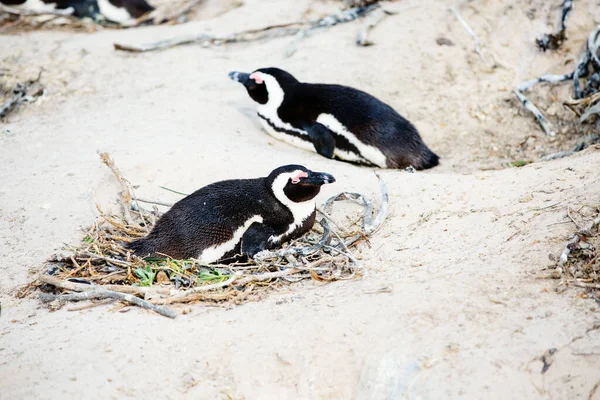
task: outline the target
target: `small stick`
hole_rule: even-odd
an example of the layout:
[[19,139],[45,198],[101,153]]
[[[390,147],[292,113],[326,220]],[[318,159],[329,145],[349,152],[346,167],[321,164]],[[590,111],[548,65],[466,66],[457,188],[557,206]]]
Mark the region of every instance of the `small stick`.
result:
[[181,195],[186,196],[190,195],[188,194],[171,189],[164,186],[159,186],[159,188],[175,193]]
[[599,387],[600,387],[600,381],[599,381],[595,383],[595,384],[592,388],[588,395],[588,400],[594,400],[594,395]]
[[600,24],[589,34],[587,42],[587,50],[590,55],[590,57],[593,66],[597,71],[600,70],[600,60],[598,56],[598,49],[600,46]]
[[149,310],[153,311],[159,314],[170,318],[174,318],[177,316],[177,312],[173,310],[152,304],[133,295],[102,289],[94,289],[94,290],[71,294],[57,295],[42,293],[40,293],[40,299],[42,302],[63,301],[78,301],[96,299],[116,299],[125,301],[143,308]]
[[550,83],[554,84],[573,79],[574,73],[559,75],[546,75],[525,82],[515,89],[515,94],[523,106],[533,114],[544,131],[549,136],[555,136],[556,134],[551,124],[537,107],[529,100],[525,96],[523,92],[540,83]]
[[241,286],[254,282],[259,282],[282,277],[292,274],[296,274],[305,270],[301,268],[289,268],[281,271],[271,272],[254,275],[249,276],[238,280],[234,284]]
[[563,1],[561,17],[560,28],[557,33],[553,34],[543,34],[541,39],[536,39],[536,42],[539,48],[543,51],[550,50],[554,50],[558,49],[566,38],[566,23],[567,17],[572,9],[572,0],[565,0]]
[[103,301],[87,304],[84,305],[71,307],[66,310],[68,311],[80,311],[97,307],[103,305],[109,304],[115,301],[114,299],[104,299]]
[[185,299],[190,296],[202,292],[206,292],[212,290],[219,289],[231,285],[240,275],[240,273],[234,273],[230,278],[225,281],[219,283],[195,287],[177,294],[171,297],[164,299],[159,300],[156,304],[170,304],[176,302],[185,302]]
[[117,50],[132,52],[145,52],[158,50],[175,47],[184,44],[194,43],[198,42],[202,43],[209,42],[209,43],[218,40],[214,37],[204,33],[199,33],[201,34],[188,35],[175,38],[158,41],[156,42],[138,45],[131,45],[114,43],[114,48]]
[[475,40],[474,46],[474,50],[479,56],[484,63],[493,68],[494,66],[489,63],[486,59],[481,51],[480,44],[481,46],[481,41],[477,34],[473,30],[462,16],[457,9],[458,6],[464,2],[462,0],[454,6],[449,7],[449,10],[454,14],[457,19],[469,34]]
[[128,266],[130,267],[134,265],[130,262],[116,259],[104,256],[97,255],[88,251],[84,251],[80,253],[75,255],[76,257],[79,256],[84,256],[89,257],[93,259],[103,260],[105,261],[124,266]]
[[581,123],[585,122],[589,117],[595,114],[600,114],[600,101],[593,106],[588,109],[580,118],[579,121]]
[[577,229],[581,229],[581,227],[573,218],[570,213],[570,208],[567,204],[567,215],[570,220],[574,223]]
[[40,72],[37,79],[32,81],[24,82],[17,83],[13,89],[13,96],[3,104],[0,107],[0,119],[4,118],[7,115],[20,104],[29,101],[33,101],[37,97],[41,96],[44,91],[41,87],[37,90],[30,96],[27,95],[31,87],[31,85],[36,83],[40,80],[42,71]]
[[573,285],[577,287],[595,289],[600,289],[600,283],[587,283],[575,281],[574,283],[573,281]]
[[101,158],[105,165],[109,167],[120,184],[121,186],[121,201],[125,218],[128,225],[134,225],[134,222],[130,212],[132,196],[129,186],[129,182],[122,176],[120,170],[116,166],[113,161],[110,157],[108,153],[104,152],[98,152]]
[[142,198],[137,197],[136,200],[139,202],[141,202],[149,204],[154,204],[167,207],[172,207],[173,205],[173,203],[161,202],[163,201],[150,200]]
[[578,230],[569,241],[562,252],[557,266],[562,268],[567,261],[571,250],[569,247],[579,242],[580,240],[580,235],[591,235],[593,230],[597,229],[600,224],[600,215],[598,215],[597,218],[590,222],[587,226],[582,229]]
[[[82,292],[96,290],[101,287],[96,285],[91,285],[61,280],[55,277],[48,275],[42,275],[38,277],[38,281],[49,284],[61,289],[77,292]],[[105,288],[107,290],[129,294],[142,296],[154,294],[158,295],[163,294],[169,294],[169,288],[160,288],[122,285],[102,285],[101,288]]]
[[381,8],[379,8],[370,14],[367,21],[358,33],[356,43],[359,46],[369,46],[375,44],[369,40],[369,34],[374,27],[382,21],[387,16],[391,14]]
[[573,151],[562,151],[554,153],[542,157],[541,160],[544,161],[548,161],[562,158],[570,156],[576,152]]
[[318,251],[331,241],[331,230],[326,219],[322,219],[319,223],[323,228],[323,235],[319,242],[311,246],[303,247],[290,247],[275,251],[264,250],[256,254],[253,258],[257,261],[264,261],[268,259],[284,257],[289,255],[292,256],[308,256]]
[[378,172],[374,172],[378,179],[380,187],[381,195],[381,202],[380,209],[375,219],[369,222],[369,224],[365,224],[366,235],[371,235],[377,231],[381,226],[387,217],[389,210],[389,197],[387,185]]

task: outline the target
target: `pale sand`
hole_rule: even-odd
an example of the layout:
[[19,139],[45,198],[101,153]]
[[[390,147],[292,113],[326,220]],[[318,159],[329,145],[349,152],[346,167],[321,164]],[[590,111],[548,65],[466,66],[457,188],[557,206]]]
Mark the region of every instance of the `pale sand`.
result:
[[[134,55],[114,52],[112,42],[145,42],[168,34],[209,30],[219,33],[323,15],[335,10],[339,3],[312,4],[308,1],[251,1],[232,11],[212,0],[198,16],[222,16],[174,27],[164,26],[83,34],[43,31],[1,37],[0,59],[21,77],[32,76],[44,65],[47,96],[13,114],[6,125],[15,135],[0,134],[0,254],[0,399],[53,398],[333,399],[462,398],[585,399],[600,376],[600,330],[585,332],[599,322],[598,305],[571,288],[557,295],[557,282],[535,278],[542,268],[552,264],[547,255],[558,255],[575,227],[566,221],[566,206],[597,205],[600,193],[600,152],[590,149],[571,158],[498,171],[504,162],[535,157],[560,149],[563,142],[546,139],[532,117],[517,107],[511,90],[521,81],[546,73],[570,71],[585,37],[600,18],[596,1],[579,0],[569,21],[569,39],[559,52],[542,54],[534,48],[534,37],[551,30],[558,11],[541,1],[476,1],[460,8],[466,19],[507,68],[490,71],[472,51],[473,41],[446,8],[451,2],[401,1],[392,5],[402,13],[384,20],[371,34],[377,45],[360,49],[353,44],[360,23],[348,23],[300,40],[296,54],[285,59],[292,38],[206,49],[193,45],[151,54]],[[359,191],[377,197],[377,184],[371,169],[328,160],[272,139],[263,132],[244,88],[226,78],[230,70],[250,71],[263,66],[280,66],[306,81],[348,84],[376,95],[413,121],[430,147],[443,158],[441,167],[422,173],[383,171],[390,190],[390,219],[360,255],[370,270],[368,278],[325,285],[309,281],[250,304],[225,309],[193,304],[190,313],[170,320],[136,308],[126,313],[110,312],[111,305],[78,312],[48,312],[36,299],[16,300],[14,289],[30,280],[29,269],[38,266],[63,243],[75,243],[95,217],[94,195],[104,207],[114,202],[118,186],[95,152],[108,151],[142,196],[174,202],[180,198],[157,187],[162,184],[188,193],[215,180],[264,175],[277,166],[293,162],[335,175],[337,183],[326,188],[320,199],[342,190]],[[539,88],[532,97],[545,110],[550,94],[566,99],[568,86],[555,89]],[[559,349],[547,373],[541,374],[542,362],[534,360],[553,347]],[[457,45],[438,47],[435,39],[443,35]],[[517,146],[530,136],[524,151]],[[525,14],[535,8],[532,21]],[[566,112],[555,106],[554,115]]]

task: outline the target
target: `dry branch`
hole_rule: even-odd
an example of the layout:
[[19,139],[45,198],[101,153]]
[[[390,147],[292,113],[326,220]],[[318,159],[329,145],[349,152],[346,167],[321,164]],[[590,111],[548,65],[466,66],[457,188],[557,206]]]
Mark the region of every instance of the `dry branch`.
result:
[[387,16],[393,14],[387,11],[380,7],[369,15],[366,19],[366,22],[357,35],[356,44],[360,46],[369,46],[375,44],[369,40],[369,35],[372,29],[378,24]]
[[583,288],[596,289],[600,289],[600,283],[592,283],[578,282],[576,281],[572,283],[574,284],[572,285]]
[[589,236],[598,232],[593,232],[598,230],[598,226],[600,225],[600,214],[597,217],[582,229],[579,230],[574,234],[565,247],[559,259],[558,267],[562,268],[568,260],[569,255],[571,251],[571,247],[578,243],[581,239],[581,236]]
[[556,134],[551,124],[539,109],[529,100],[525,97],[524,92],[534,86],[540,83],[549,83],[554,84],[573,79],[573,73],[560,75],[545,75],[538,78],[527,81],[520,85],[515,91],[517,97],[523,106],[533,114],[544,131],[547,136],[555,136]]
[[554,50],[558,49],[566,38],[566,21],[569,14],[572,9],[573,4],[573,0],[564,0],[562,5],[561,12],[561,17],[560,28],[556,33],[552,34],[544,34],[540,39],[536,39],[536,42],[539,48],[543,51],[550,50]]
[[97,299],[97,300],[106,299],[114,299],[126,301],[132,304],[155,312],[161,315],[171,318],[175,318],[178,314],[173,310],[155,305],[145,300],[143,300],[133,295],[102,289],[97,289],[93,290],[71,294],[56,295],[44,293],[40,293],[40,300],[43,302],[62,301],[79,301]]
[[181,292],[171,297],[164,299],[158,301],[158,304],[170,304],[180,302],[185,302],[186,298],[188,298],[193,295],[201,292],[205,292],[213,290],[218,289],[231,285],[239,276],[239,274],[233,274],[230,278],[223,282],[218,283],[214,284],[195,287],[186,291]]
[[16,84],[12,91],[12,97],[0,106],[0,119],[5,117],[19,105],[26,102],[33,102],[39,96],[43,95],[44,91],[43,87],[39,83],[42,72],[41,70],[36,79],[25,82],[20,82]]
[[121,201],[125,218],[127,224],[132,225],[133,223],[133,219],[130,211],[131,207],[132,193],[130,187],[130,183],[124,179],[119,169],[115,166],[114,162],[107,153],[103,152],[98,152],[101,158],[105,165],[109,167],[118,181],[121,187]]
[[171,291],[166,288],[144,287],[123,285],[98,285],[78,283],[68,281],[64,281],[49,275],[42,275],[37,279],[43,283],[49,284],[58,288],[76,292],[94,291],[101,288],[106,290],[135,295],[143,297],[147,295],[168,295]]
[[113,47],[117,50],[133,52],[144,52],[164,49],[186,44],[195,43],[199,43],[205,46],[214,46],[231,43],[247,42],[295,35],[304,30],[310,31],[318,29],[331,27],[343,23],[350,22],[367,15],[380,7],[377,3],[364,7],[359,7],[348,10],[319,19],[267,26],[263,28],[244,31],[221,37],[218,37],[203,33],[182,36],[150,43],[138,45],[115,43]]
[[460,13],[458,9],[466,0],[462,0],[453,6],[450,6],[449,9],[471,37],[474,39],[474,46],[473,51],[478,54],[481,59],[488,67],[492,68],[503,67],[496,59],[495,55],[493,53],[494,62],[492,63],[489,62],[484,55],[481,49],[481,40]]
[[[600,84],[600,61],[598,58],[598,49],[600,45],[600,24],[589,34],[585,52],[576,66],[573,72],[561,75],[546,75],[525,82],[515,89],[515,94],[523,106],[533,114],[544,131],[549,136],[555,136],[556,133],[551,124],[539,109],[529,100],[524,95],[525,91],[540,83],[546,83],[555,84],[569,80],[573,81],[575,101],[566,102],[567,105],[580,105],[588,107],[582,114],[579,122],[584,122],[592,115],[596,113],[600,113],[600,106],[596,107],[593,103],[598,100],[595,96],[598,92]],[[586,88],[583,88],[580,81],[580,77],[584,77],[590,75],[590,68],[594,71],[593,75],[588,80]],[[576,102],[584,97],[588,97],[588,101]]]

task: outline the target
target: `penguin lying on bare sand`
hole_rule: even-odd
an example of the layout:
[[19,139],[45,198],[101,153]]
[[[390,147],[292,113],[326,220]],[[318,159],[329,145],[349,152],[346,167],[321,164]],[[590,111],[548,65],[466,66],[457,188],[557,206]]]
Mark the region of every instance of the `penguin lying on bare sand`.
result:
[[261,68],[252,73],[230,72],[229,77],[245,86],[251,98],[258,104],[257,111],[264,128],[274,137],[302,148],[314,151],[328,158],[337,158],[345,161],[387,168],[405,168],[411,166],[419,170],[431,168],[438,165],[439,157],[426,146],[415,127],[392,108],[367,93],[349,87],[337,85],[302,83],[285,71],[275,68]]
[[81,18],[90,18],[94,20],[105,19],[120,24],[127,25],[148,12],[155,9],[144,0],[0,0],[1,4],[7,5],[18,9],[43,13],[55,10],[71,10],[71,15]]
[[282,243],[299,237],[311,229],[315,220],[316,211],[315,198],[318,194],[322,185],[335,182],[334,177],[327,173],[313,172],[300,165],[288,165],[277,168],[265,178],[229,180],[214,183],[202,188],[178,202],[160,218],[152,230],[145,238],[132,242],[127,246],[139,256],[144,257],[157,254],[163,254],[178,259],[195,258],[204,263],[236,261],[240,255],[250,257],[263,250],[279,247]]

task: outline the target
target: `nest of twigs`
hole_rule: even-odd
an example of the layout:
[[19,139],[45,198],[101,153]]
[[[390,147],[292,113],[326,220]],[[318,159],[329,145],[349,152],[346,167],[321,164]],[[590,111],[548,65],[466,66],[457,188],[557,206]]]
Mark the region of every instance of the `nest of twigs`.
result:
[[[249,262],[224,265],[203,264],[194,259],[176,260],[168,257],[144,259],[131,254],[125,244],[146,235],[160,216],[158,209],[148,210],[142,206],[142,201],[136,198],[131,186],[106,153],[100,153],[102,160],[110,168],[121,185],[121,209],[119,214],[107,214],[98,205],[99,216],[80,243],[49,259],[42,276],[19,292],[22,297],[38,287],[42,292],[40,296],[43,302],[58,302],[108,298],[126,301],[174,318],[176,313],[159,305],[204,301],[215,302],[239,302],[250,299],[249,295],[277,289],[305,279],[327,282],[365,276],[366,270],[353,253],[353,248],[379,228],[387,216],[388,204],[386,187],[381,178],[382,202],[377,216],[373,218],[372,203],[358,193],[341,193],[329,199],[319,211],[322,215],[319,225],[299,239],[279,250],[260,252]],[[333,221],[327,213],[337,200],[350,200],[364,206],[364,215],[359,220],[343,225]]]

